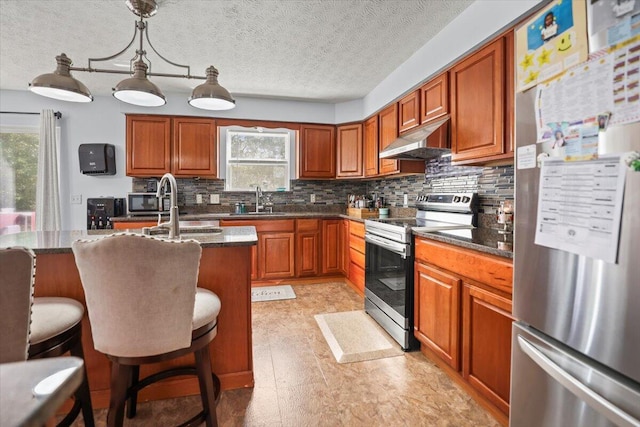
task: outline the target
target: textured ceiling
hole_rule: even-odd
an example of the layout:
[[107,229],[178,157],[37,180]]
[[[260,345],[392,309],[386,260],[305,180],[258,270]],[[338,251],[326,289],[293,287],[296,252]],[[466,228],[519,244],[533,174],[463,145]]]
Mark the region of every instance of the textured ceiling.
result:
[[[191,66],[191,73],[203,76],[206,66],[215,65],[220,73],[219,82],[234,95],[336,102],[362,98],[467,7],[473,0],[159,0],[159,12],[148,20],[149,38],[161,55],[174,62]],[[26,90],[29,81],[40,74],[55,70],[55,55],[65,52],[77,67],[86,67],[88,58],[108,57],[123,49],[133,36],[135,19],[122,0],[0,0],[0,89]],[[79,72],[73,75],[86,84],[94,95],[106,95],[125,76]],[[153,81],[166,93],[187,93],[202,81],[154,77]],[[182,73],[183,70],[171,67],[150,54],[153,72]],[[118,62],[126,64],[135,51],[131,48]],[[94,63],[94,67],[113,68],[112,62]],[[145,40],[146,51],[151,51]]]

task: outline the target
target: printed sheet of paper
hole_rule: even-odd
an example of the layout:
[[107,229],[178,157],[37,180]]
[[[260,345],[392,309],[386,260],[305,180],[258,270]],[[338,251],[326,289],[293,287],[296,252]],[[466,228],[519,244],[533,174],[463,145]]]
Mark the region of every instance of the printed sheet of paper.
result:
[[560,159],[549,158],[543,161],[540,176],[535,244],[566,251],[602,260],[615,264],[617,258],[626,168],[619,155],[607,155],[595,160],[579,162],[566,162]]
[[592,55],[591,60],[579,66],[572,69],[557,80],[544,84],[538,85],[536,95],[535,106],[537,133],[537,141],[541,142],[552,138],[554,133],[548,124],[565,122],[571,123],[583,120],[588,117],[593,117],[604,112],[609,112],[613,110],[613,98],[612,85],[613,77],[612,56],[603,50]]

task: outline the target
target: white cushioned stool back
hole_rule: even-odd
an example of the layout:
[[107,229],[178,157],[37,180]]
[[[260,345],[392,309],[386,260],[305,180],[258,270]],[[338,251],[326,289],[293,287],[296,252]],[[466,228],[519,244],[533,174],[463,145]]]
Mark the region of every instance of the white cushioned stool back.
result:
[[132,234],[116,234],[95,240],[73,242],[72,248],[86,297],[86,304],[96,350],[109,355],[124,357],[137,357],[161,354],[191,346],[192,323],[201,249],[197,241],[173,241]]
[[35,267],[35,255],[30,249],[19,247],[0,249],[0,350],[0,363],[23,361],[27,360],[28,354],[28,342],[33,294]]

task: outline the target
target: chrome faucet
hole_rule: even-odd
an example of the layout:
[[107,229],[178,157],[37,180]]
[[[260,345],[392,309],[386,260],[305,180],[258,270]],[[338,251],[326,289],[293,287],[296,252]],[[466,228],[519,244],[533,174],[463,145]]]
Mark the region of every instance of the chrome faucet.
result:
[[177,203],[177,185],[174,175],[167,173],[162,176],[158,186],[156,195],[159,199],[164,196],[163,188],[166,180],[168,181],[170,186],[170,212],[169,221],[162,223],[160,214],[159,214],[157,228],[167,228],[169,231],[169,239],[176,239],[180,237],[179,220],[179,213]]
[[262,200],[263,194],[261,189],[258,185],[256,188],[256,213],[260,212],[264,207],[262,203]]

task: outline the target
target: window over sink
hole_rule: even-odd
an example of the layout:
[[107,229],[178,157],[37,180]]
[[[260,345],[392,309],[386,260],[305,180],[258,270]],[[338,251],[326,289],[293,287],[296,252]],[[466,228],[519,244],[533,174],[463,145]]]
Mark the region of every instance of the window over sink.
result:
[[264,191],[288,191],[290,187],[290,177],[292,169],[293,147],[295,143],[295,131],[283,128],[275,129],[253,128],[232,126],[220,128],[221,151],[220,156],[223,161],[221,174],[225,179],[225,191],[254,191],[258,185]]

